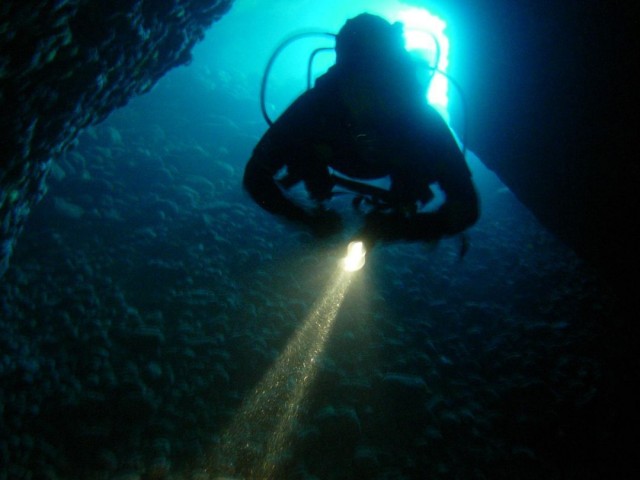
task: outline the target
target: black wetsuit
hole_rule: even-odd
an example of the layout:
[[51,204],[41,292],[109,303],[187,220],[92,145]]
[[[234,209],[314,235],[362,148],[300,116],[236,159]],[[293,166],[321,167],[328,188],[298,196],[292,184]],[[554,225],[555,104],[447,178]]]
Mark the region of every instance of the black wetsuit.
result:
[[[299,97],[267,131],[256,147],[245,169],[244,185],[255,201],[267,211],[309,224],[313,221],[313,216],[286,196],[273,177],[286,165],[289,185],[303,180],[311,198],[318,200],[329,199],[334,185],[329,169],[357,179],[391,178],[391,193],[398,204],[429,200],[431,192],[428,184],[437,183],[446,196],[445,204],[437,213],[415,215],[409,218],[398,215],[379,216],[372,228],[381,239],[427,240],[462,231],[476,221],[478,214],[478,201],[465,160],[444,120],[426,101],[418,89],[409,93],[384,85],[384,81],[397,83],[396,79],[375,79],[368,83],[358,80],[352,89],[336,66],[318,80],[316,86]],[[450,208],[453,204],[459,207],[452,220]],[[385,92],[382,100],[378,101],[376,92]]]

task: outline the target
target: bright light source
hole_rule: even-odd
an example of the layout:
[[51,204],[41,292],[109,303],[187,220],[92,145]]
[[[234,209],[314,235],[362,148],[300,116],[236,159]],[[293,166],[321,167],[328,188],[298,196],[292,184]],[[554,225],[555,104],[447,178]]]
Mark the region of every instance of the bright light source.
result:
[[365,260],[366,250],[362,241],[355,241],[349,243],[347,251],[347,255],[342,261],[342,266],[345,271],[349,272],[353,272],[359,270],[365,265]]
[[[404,26],[406,46],[408,50],[418,52],[432,67],[436,56],[436,39],[440,50],[436,66],[441,72],[446,72],[448,67],[449,41],[445,34],[446,24],[443,20],[424,9],[415,7],[401,10],[391,19],[402,22]],[[448,79],[443,75],[437,72],[431,81],[427,97],[430,104],[436,108],[448,122]]]

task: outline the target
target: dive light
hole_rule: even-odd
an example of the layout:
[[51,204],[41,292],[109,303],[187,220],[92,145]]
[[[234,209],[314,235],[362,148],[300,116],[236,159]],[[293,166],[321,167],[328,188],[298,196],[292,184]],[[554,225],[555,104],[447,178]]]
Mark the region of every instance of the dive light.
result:
[[347,255],[342,260],[342,266],[345,271],[350,272],[354,272],[359,270],[365,265],[365,261],[366,250],[363,241],[353,241],[349,243],[347,250]]

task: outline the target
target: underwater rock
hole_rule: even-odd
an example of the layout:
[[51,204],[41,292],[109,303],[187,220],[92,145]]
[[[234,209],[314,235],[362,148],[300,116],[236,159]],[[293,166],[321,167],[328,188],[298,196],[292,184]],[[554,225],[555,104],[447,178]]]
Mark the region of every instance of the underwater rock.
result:
[[119,131],[115,128],[111,126],[110,126],[106,128],[106,131],[111,144],[118,146],[123,146],[123,141],[122,136]]
[[320,434],[320,442],[333,442],[344,447],[354,447],[361,433],[361,424],[357,413],[353,408],[347,407],[334,407],[329,405],[318,412],[314,418]]
[[378,458],[378,454],[373,447],[357,446],[353,459],[355,469],[359,477],[366,478],[374,478],[375,473],[379,470],[380,462]]
[[[73,145],[80,131],[89,125],[99,123],[113,110],[126,104],[132,97],[148,91],[171,68],[189,62],[192,46],[203,37],[205,29],[229,10],[233,1],[171,0],[151,3],[140,0],[98,3],[3,0],[2,5],[0,48],[2,59],[0,66],[1,91],[0,101],[3,160],[0,165],[0,276],[4,274],[15,242],[31,209],[45,193],[44,180],[52,160]],[[119,146],[123,144],[120,131],[109,130],[111,145]]]
[[162,379],[163,374],[162,367],[156,362],[149,362],[146,366],[146,371],[151,381],[158,381]]
[[340,378],[338,387],[340,391],[344,396],[346,398],[357,404],[362,402],[363,404],[370,397],[372,389],[372,385],[367,379],[361,378]]
[[170,441],[166,438],[158,438],[153,441],[152,448],[156,455],[161,456],[168,456],[171,452],[171,445]]
[[52,162],[47,180],[51,182],[61,182],[68,176],[64,169],[60,166],[59,162]]
[[200,194],[193,189],[185,185],[180,185],[173,190],[174,197],[178,203],[184,207],[188,208],[192,208],[196,206],[200,198]]
[[[423,378],[419,376],[401,373],[389,373],[384,376],[380,385],[382,406],[386,412],[392,415],[394,425],[400,431],[411,426],[415,427],[426,420],[429,414],[425,404],[427,399],[428,389]],[[394,427],[389,424],[389,428]]]
[[6,467],[6,471],[7,477],[4,478],[26,479],[31,478],[32,474],[31,471],[21,465],[14,464],[10,464]]
[[157,353],[161,345],[165,344],[165,337],[161,330],[151,327],[143,327],[145,328],[140,328],[132,332],[130,338],[131,345],[138,351],[145,353]]
[[216,173],[224,175],[228,177],[233,177],[235,174],[235,169],[228,163],[220,160],[216,160],[212,164]]
[[145,479],[152,480],[160,480],[167,479],[171,469],[171,464],[169,460],[163,456],[154,458],[151,462],[150,465],[146,472]]
[[176,217],[180,214],[180,209],[176,203],[170,200],[164,199],[158,199],[152,208],[156,208],[161,211],[167,216],[171,218]]
[[442,432],[436,427],[432,425],[429,425],[425,430],[425,436],[430,439],[433,440],[441,440],[443,437]]
[[222,383],[225,384],[230,384],[230,376],[224,366],[220,364],[216,364],[213,369],[212,374],[212,378],[216,384]]
[[142,480],[142,476],[140,473],[134,472],[127,472],[126,473],[122,473],[116,474],[115,476],[111,476],[109,480]]
[[101,469],[111,472],[115,471],[118,467],[118,461],[117,457],[114,452],[106,448],[102,448],[97,455],[97,466]]
[[199,175],[190,174],[185,176],[183,180],[189,187],[194,189],[200,193],[205,195],[214,193],[216,189],[213,183],[209,180],[203,176]]
[[459,415],[455,412],[450,410],[444,410],[440,412],[439,417],[440,425],[445,429],[457,427],[461,424],[461,419]]
[[141,423],[146,421],[157,411],[157,406],[153,399],[145,390],[139,389],[137,390],[131,390],[122,394],[118,399],[117,407],[124,420],[129,421],[133,421]]
[[96,419],[96,420],[86,424],[82,423],[74,426],[77,444],[86,448],[91,449],[107,444],[110,435],[112,431],[112,426],[106,422],[100,421]]
[[401,373],[389,373],[383,376],[382,382],[385,389],[396,392],[398,396],[408,396],[417,395],[424,396],[427,392],[427,388],[425,380],[421,376]]
[[76,220],[81,219],[85,212],[83,208],[79,206],[65,200],[65,199],[58,197],[54,197],[54,207],[57,213],[65,217],[71,219]]

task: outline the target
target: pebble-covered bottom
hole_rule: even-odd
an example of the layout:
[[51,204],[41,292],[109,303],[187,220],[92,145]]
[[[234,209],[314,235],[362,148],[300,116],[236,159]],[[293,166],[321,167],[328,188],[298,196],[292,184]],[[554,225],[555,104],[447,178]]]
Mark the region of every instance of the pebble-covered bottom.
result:
[[[208,123],[190,124],[191,113],[186,106],[153,103],[162,88],[82,135],[77,147],[59,159],[49,177],[49,192],[31,218],[0,289],[0,479],[74,479],[105,480],[212,479],[231,474],[212,470],[212,459],[241,404],[279,356],[333,276],[348,237],[319,241],[263,212],[240,191],[242,166],[256,139],[244,133],[256,130],[257,119],[211,116]],[[589,478],[602,465],[597,450],[608,441],[607,416],[611,409],[602,390],[604,374],[597,348],[610,315],[609,303],[584,265],[540,226],[496,180],[485,179],[481,184],[483,219],[470,232],[471,250],[461,261],[457,239],[445,240],[433,248],[423,245],[381,245],[368,255],[366,267],[353,277],[293,426],[288,448],[279,455],[276,479],[532,479]],[[273,432],[263,431],[252,440],[258,456]]]

